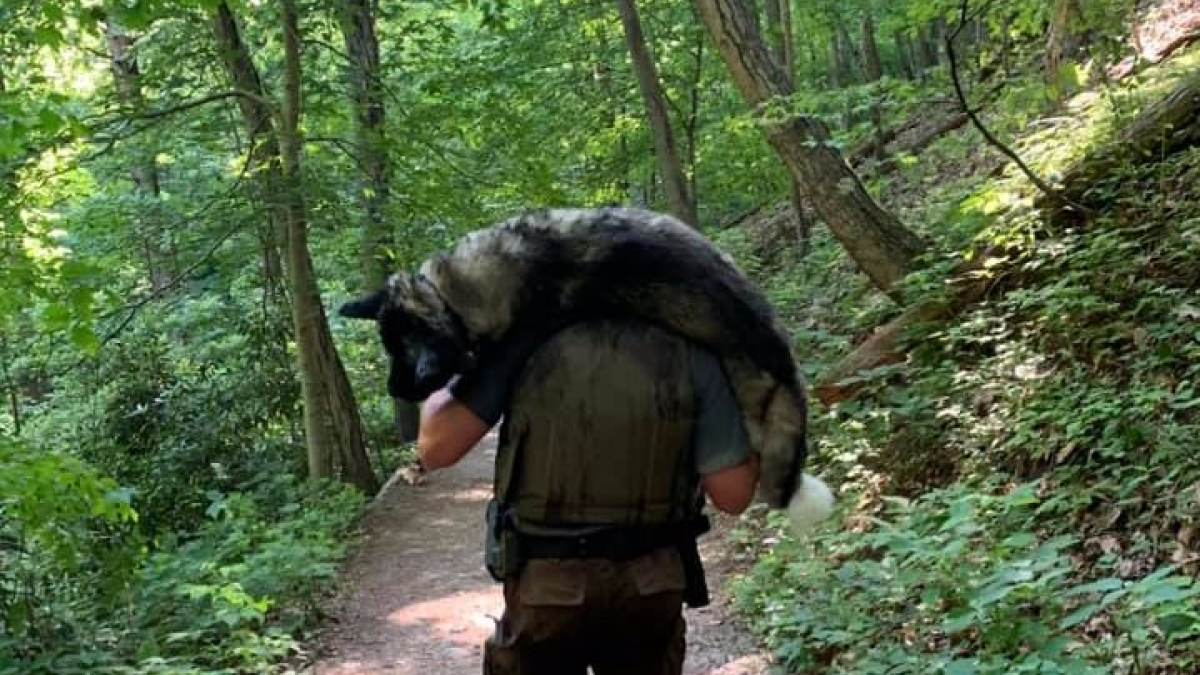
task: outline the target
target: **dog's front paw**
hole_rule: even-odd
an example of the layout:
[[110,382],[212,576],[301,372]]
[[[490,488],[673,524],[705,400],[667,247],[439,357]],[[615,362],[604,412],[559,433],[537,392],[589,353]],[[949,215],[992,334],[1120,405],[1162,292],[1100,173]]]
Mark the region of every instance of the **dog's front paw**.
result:
[[402,480],[411,486],[419,486],[425,483],[428,473],[418,461],[414,460],[408,465],[400,469],[399,473]]

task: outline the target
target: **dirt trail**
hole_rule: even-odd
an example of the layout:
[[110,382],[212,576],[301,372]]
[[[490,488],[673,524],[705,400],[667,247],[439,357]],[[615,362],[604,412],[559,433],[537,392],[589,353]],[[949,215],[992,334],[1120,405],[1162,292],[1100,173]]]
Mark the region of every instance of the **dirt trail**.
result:
[[[330,617],[317,647],[317,660],[309,671],[314,675],[461,675],[481,672],[481,646],[503,608],[499,591],[482,566],[483,507],[490,494],[490,473],[495,450],[493,435],[457,467],[434,474],[423,487],[394,486],[381,496],[363,522],[365,535],[343,568],[341,593],[328,605]],[[721,531],[727,524],[721,521],[702,541],[714,602],[707,608],[686,611],[688,622],[688,653],[685,671],[688,675],[763,675],[768,672],[768,659],[733,620],[722,587],[732,564],[721,555]]]

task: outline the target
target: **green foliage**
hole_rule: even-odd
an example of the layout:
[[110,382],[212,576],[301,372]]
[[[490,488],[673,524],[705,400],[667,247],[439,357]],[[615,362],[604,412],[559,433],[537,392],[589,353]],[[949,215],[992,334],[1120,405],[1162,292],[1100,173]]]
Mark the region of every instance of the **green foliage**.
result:
[[212,494],[207,513],[209,520],[189,541],[150,556],[139,573],[135,603],[127,618],[138,660],[192,663],[215,669],[255,670],[281,659],[297,647],[294,638],[301,629],[311,628],[318,592],[330,585],[345,547],[343,536],[361,504],[361,497],[345,486],[298,486],[284,476],[268,483],[255,494]]
[[[315,592],[330,579],[358,499],[338,488],[295,484],[304,460],[287,289],[267,263],[279,246],[256,171],[242,171],[254,142],[244,134],[210,29],[215,0],[16,3],[0,6],[0,554],[0,674],[270,672],[308,626]],[[1114,207],[1085,232],[1053,232],[1028,209],[1028,184],[1009,170],[988,176],[995,163],[968,131],[870,177],[869,189],[935,243],[927,269],[908,280],[911,299],[945,293],[945,275],[974,243],[1004,245],[1007,252],[986,268],[1009,293],[980,303],[959,322],[913,330],[909,362],[865,373],[866,395],[813,415],[815,454],[872,508],[880,493],[927,494],[908,505],[893,503],[863,533],[821,535],[831,558],[808,559],[805,544],[788,541],[767,553],[740,596],[789,664],[856,672],[1009,672],[1088,672],[1100,658],[1173,657],[1188,668],[1192,589],[1164,567],[1164,541],[1194,521],[1185,487],[1200,479],[1189,452],[1200,425],[1196,282],[1199,162],[1192,152],[1154,171],[1117,172],[1091,192]],[[391,191],[384,206],[392,240],[381,245],[396,268],[408,268],[468,230],[525,208],[570,204],[634,203],[662,208],[650,135],[614,9],[607,4],[519,2],[383,3],[378,7]],[[819,224],[807,257],[798,255],[784,218],[762,232],[727,223],[786,194],[788,180],[687,4],[650,0],[638,3],[705,226],[755,276],[790,329],[805,374],[813,379],[893,313]],[[927,112],[950,91],[939,47],[961,4],[950,0],[820,0],[794,7],[796,95],[772,105],[823,120],[841,149],[857,148]],[[1154,70],[1030,130],[1045,103],[1045,74],[1021,69],[1040,60],[1053,2],[970,3],[981,13],[961,49],[971,89],[991,127],[1049,176],[1098,146],[1194,60]],[[304,181],[314,262],[328,307],[362,288],[360,192],[365,189],[334,3],[304,3]],[[370,326],[331,319],[335,340],[356,387],[380,472],[386,473],[408,449],[393,442],[385,366]],[[281,52],[275,3],[232,2],[231,7],[270,92],[278,85]],[[1071,28],[1101,65],[1125,53],[1125,2],[1083,2]],[[129,32],[140,75],[140,110],[113,80],[104,31],[109,20]],[[873,19],[885,77],[867,84],[859,57],[865,18]],[[995,474],[1043,481],[1036,498],[976,478]],[[151,163],[159,188],[149,192],[137,173]],[[1080,85],[1103,69],[1067,66]]]
[[[922,223],[938,250],[905,284],[911,303],[947,295],[947,277],[969,251],[989,247],[991,257],[976,274],[991,280],[993,291],[952,320],[917,325],[904,337],[906,361],[858,374],[866,389],[851,401],[814,409],[812,440],[820,471],[841,478],[846,530],[793,541],[772,518],[764,531],[749,524],[743,537],[761,557],[737,588],[739,604],[791,673],[1173,673],[1194,671],[1198,657],[1194,538],[1200,469],[1193,456],[1200,418],[1196,277],[1200,155],[1190,149],[1155,163],[1132,157],[1092,184],[1087,198],[1100,208],[1084,228],[1064,230],[1030,207],[1032,188],[1023,176],[979,150],[980,138],[970,129],[940,141],[873,187],[906,222]],[[1038,122],[1042,76],[1017,79],[985,112],[985,120],[1042,174],[1057,178],[1073,161],[1107,147],[1141,107],[1159,98],[1195,68],[1195,52],[1107,89],[1065,103],[1077,117]],[[722,233],[721,240],[774,293],[809,372],[818,375],[895,312],[877,305],[820,237],[809,259],[765,264],[753,233]]]
[[[343,485],[298,485],[288,477],[276,477],[252,493],[209,493],[208,520],[185,540],[160,542],[150,551],[113,526],[132,518],[128,490],[119,490],[71,459],[45,454],[34,459],[6,446],[0,460],[3,475],[23,482],[0,484],[11,497],[0,503],[3,574],[0,579],[0,673],[28,675],[179,673],[269,672],[273,664],[295,652],[298,638],[311,628],[319,592],[329,585],[345,548],[344,538],[362,503],[361,496]],[[70,476],[69,499],[63,499],[63,475]]]
[[[1090,674],[1109,673],[1114,662],[1186,642],[1200,634],[1200,612],[1195,611],[1198,589],[1192,578],[1167,567],[1133,582],[1124,580],[1109,564],[1085,582],[1078,577],[1079,539],[1047,532],[1045,516],[1054,514],[1053,502],[1036,483],[1009,487],[961,484],[912,500],[889,500],[878,515],[860,517],[861,525],[842,532],[823,532],[801,543],[793,542],[771,549],[735,588],[738,603],[755,617],[757,627],[791,672],[866,673]],[[1105,639],[1082,642],[1070,631],[1081,627]]]
[[[80,604],[92,586],[94,593],[110,595],[119,590],[128,576],[133,552],[121,546],[137,514],[129,507],[130,491],[121,488],[78,459],[61,453],[34,452],[0,435],[0,654],[15,646],[52,642],[86,624]],[[0,657],[0,671],[6,666]]]

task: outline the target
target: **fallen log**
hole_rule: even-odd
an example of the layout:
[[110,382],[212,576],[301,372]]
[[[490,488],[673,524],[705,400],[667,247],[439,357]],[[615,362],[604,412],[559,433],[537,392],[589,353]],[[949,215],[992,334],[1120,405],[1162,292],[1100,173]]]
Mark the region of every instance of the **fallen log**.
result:
[[906,330],[917,323],[948,320],[992,291],[998,281],[994,276],[977,274],[998,253],[992,249],[983,249],[951,273],[952,285],[949,293],[939,298],[914,305],[878,329],[839,362],[823,373],[812,388],[814,395],[826,406],[852,398],[868,382],[862,375],[881,367],[903,362],[906,357],[901,341]]
[[[1137,165],[1162,160],[1179,151],[1200,143],[1200,75],[1195,75],[1180,84],[1165,98],[1149,106],[1119,132],[1114,140],[1106,144],[1102,150],[1081,160],[1065,172],[1060,193],[1069,200],[1088,206],[1098,205],[1102,201],[1091,189],[1120,165],[1129,164]],[[1053,221],[1065,220],[1069,211],[1054,200],[1041,195],[1035,202],[1035,206],[1046,210],[1048,218]]]

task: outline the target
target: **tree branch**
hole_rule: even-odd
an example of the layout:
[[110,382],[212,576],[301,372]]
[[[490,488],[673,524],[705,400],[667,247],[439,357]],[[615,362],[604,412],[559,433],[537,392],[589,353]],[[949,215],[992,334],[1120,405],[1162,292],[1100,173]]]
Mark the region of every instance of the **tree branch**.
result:
[[1033,171],[1018,154],[1001,141],[985,126],[975,110],[969,104],[960,79],[954,42],[970,19],[969,12],[970,0],[962,0],[960,7],[960,18],[953,31],[949,32],[944,39],[952,82],[956,97],[963,112],[988,143],[1010,159],[1035,186],[1053,200],[1086,214],[1090,211],[1085,207],[1071,200],[1050,185]]

